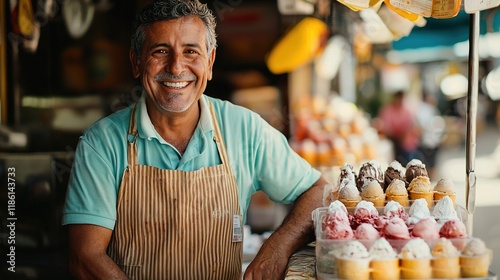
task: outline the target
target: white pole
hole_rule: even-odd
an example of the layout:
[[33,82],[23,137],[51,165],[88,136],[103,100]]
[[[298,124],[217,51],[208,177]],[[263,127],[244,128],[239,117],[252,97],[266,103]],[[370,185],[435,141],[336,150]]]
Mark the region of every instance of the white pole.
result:
[[478,77],[479,67],[479,49],[480,23],[480,12],[478,11],[470,15],[469,42],[469,64],[467,108],[466,119],[467,132],[466,135],[466,206],[468,217],[467,224],[468,233],[471,237],[473,229],[473,214],[475,206],[476,192],[475,158],[476,154],[476,137],[477,115],[478,91],[479,75]]

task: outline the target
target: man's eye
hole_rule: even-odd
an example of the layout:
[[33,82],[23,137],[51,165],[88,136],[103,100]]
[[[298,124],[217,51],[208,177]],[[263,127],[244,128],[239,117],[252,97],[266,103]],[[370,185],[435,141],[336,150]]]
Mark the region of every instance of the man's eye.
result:
[[167,50],[161,49],[157,50],[155,50],[154,53],[157,54],[166,54],[167,52]]

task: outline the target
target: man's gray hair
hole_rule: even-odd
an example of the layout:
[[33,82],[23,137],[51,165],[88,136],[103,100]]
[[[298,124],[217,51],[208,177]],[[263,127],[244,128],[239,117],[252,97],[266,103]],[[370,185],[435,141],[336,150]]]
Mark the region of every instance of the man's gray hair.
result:
[[145,28],[149,25],[155,22],[160,21],[180,18],[186,16],[197,16],[203,21],[207,28],[206,45],[209,53],[215,48],[217,47],[215,27],[216,27],[216,22],[211,10],[206,5],[201,3],[197,0],[158,0],[149,4],[137,13],[133,25],[131,41],[131,50],[140,58],[142,48],[146,35]]

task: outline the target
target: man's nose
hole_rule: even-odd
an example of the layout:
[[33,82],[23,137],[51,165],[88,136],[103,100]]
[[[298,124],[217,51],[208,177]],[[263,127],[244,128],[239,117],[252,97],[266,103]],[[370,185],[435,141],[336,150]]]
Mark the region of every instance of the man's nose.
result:
[[173,53],[170,58],[166,66],[166,70],[172,74],[175,75],[179,75],[183,72],[184,68],[184,64],[183,57],[182,55],[177,53]]

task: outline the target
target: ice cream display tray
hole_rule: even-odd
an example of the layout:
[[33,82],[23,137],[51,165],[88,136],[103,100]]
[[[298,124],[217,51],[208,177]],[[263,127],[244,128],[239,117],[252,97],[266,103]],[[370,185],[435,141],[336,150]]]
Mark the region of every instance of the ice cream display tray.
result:
[[[316,239],[315,244],[315,267],[317,279],[338,279],[337,276],[339,265],[336,257],[346,244],[353,240],[359,241],[368,251],[379,238],[363,239],[356,239],[352,235],[346,239],[339,237],[338,239],[329,237],[323,227],[326,220],[329,219],[329,207],[321,207],[316,209],[312,213],[312,218],[314,223]],[[474,238],[471,236],[460,235],[460,237],[454,238],[447,238],[460,253],[469,241]],[[400,253],[402,249],[413,237],[409,239],[387,239],[390,245],[396,252],[401,261]],[[462,207],[458,205],[451,205],[451,209],[455,209],[456,213],[455,219],[461,220],[463,223],[467,223],[467,211]],[[490,271],[488,277],[474,278],[475,277],[459,278],[446,278],[449,279],[487,279],[496,280],[497,276]],[[439,238],[428,239],[422,238],[428,245],[432,249],[439,240]],[[345,207],[350,216],[355,211],[354,207]],[[384,215],[384,207],[376,207],[380,215]],[[429,210],[432,214],[436,205],[434,203]],[[404,210],[408,213],[409,207],[404,207]],[[400,270],[403,264],[400,263]],[[464,267],[458,267],[459,270]],[[489,267],[486,264],[486,269]]]

